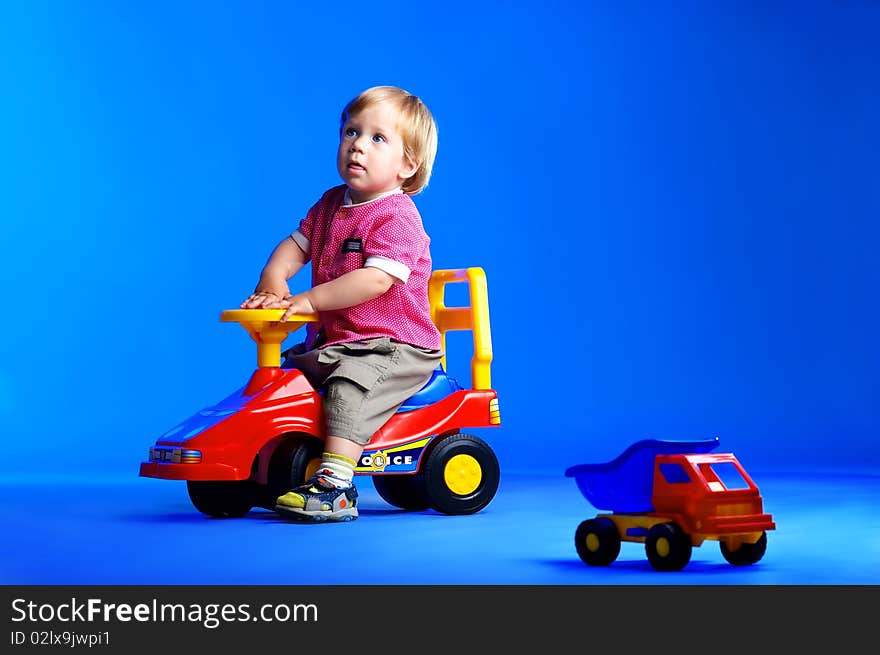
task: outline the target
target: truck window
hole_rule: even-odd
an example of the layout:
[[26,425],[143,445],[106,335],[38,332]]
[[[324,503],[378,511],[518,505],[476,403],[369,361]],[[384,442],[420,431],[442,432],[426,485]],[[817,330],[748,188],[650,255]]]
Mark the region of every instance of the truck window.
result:
[[730,462],[717,462],[710,464],[702,464],[699,468],[701,473],[707,481],[710,489],[713,491],[720,491],[742,489],[746,489],[750,487],[734,464]]
[[659,471],[667,483],[674,484],[687,483],[691,481],[685,469],[680,464],[672,463],[663,463],[659,465]]

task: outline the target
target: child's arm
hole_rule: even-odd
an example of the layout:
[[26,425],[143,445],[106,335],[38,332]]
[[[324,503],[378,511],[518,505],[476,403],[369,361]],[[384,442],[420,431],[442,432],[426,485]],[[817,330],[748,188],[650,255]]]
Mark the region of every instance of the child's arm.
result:
[[306,292],[291,296],[287,296],[274,302],[267,303],[264,307],[285,307],[286,310],[281,320],[287,320],[292,314],[308,314],[350,307],[382,295],[394,284],[394,277],[382,270],[372,267],[365,267],[347,273],[333,280],[316,286]]
[[305,264],[308,259],[307,255],[291,237],[287,237],[275,247],[261,273],[260,279],[254,291],[239,307],[247,309],[266,308],[290,294],[287,280],[293,277]]

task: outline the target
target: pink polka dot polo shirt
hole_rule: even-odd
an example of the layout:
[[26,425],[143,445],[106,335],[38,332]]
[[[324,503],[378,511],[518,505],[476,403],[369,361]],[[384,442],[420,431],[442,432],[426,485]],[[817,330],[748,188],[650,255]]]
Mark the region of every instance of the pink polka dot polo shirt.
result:
[[[396,281],[387,292],[375,298],[349,308],[320,312],[320,321],[325,333],[324,345],[381,337],[386,337],[416,346],[435,350],[440,348],[440,334],[431,320],[428,298],[428,282],[433,268],[429,248],[430,240],[423,227],[420,215],[412,199],[398,190],[366,203],[350,204],[346,185],[340,185],[327,191],[311,209],[291,236],[308,255],[312,263],[312,286],[318,285],[365,266],[380,268],[394,277]],[[310,347],[317,331],[315,324],[310,324],[306,342]]]

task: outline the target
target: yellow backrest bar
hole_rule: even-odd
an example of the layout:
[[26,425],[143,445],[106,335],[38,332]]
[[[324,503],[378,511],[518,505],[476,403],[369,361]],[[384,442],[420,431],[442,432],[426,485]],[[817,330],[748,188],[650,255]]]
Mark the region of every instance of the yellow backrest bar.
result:
[[[442,364],[446,371],[446,332],[454,330],[469,330],[473,332],[474,353],[471,363],[471,380],[473,389],[491,389],[491,373],[492,349],[487,286],[485,272],[479,266],[462,269],[435,270],[430,278],[428,291],[431,310],[431,316],[441,335],[441,342],[444,353]],[[445,288],[448,283],[469,282],[470,307],[445,307]]]

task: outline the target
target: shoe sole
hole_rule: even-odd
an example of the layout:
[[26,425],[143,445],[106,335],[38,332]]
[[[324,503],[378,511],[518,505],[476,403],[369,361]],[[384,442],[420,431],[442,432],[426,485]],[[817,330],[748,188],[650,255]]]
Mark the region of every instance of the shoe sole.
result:
[[291,518],[298,521],[305,522],[325,522],[329,521],[338,522],[345,522],[354,520],[358,518],[357,510],[344,510],[337,512],[326,511],[321,513],[305,512],[297,508],[293,508],[281,505],[275,505],[275,511],[286,518]]

